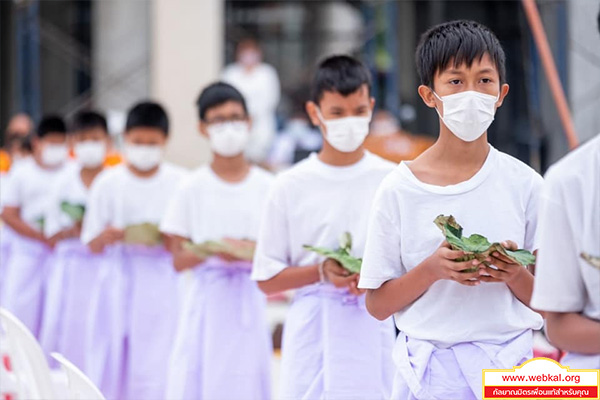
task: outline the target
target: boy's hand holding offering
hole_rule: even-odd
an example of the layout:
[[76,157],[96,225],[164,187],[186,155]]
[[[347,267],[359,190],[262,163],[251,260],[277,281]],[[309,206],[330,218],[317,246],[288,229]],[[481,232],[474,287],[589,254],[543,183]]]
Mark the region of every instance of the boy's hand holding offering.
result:
[[[526,268],[496,251],[492,252],[488,261],[492,265],[498,268],[496,269],[484,264],[480,264],[479,274],[481,275],[479,279],[485,282],[504,282],[509,284],[526,271]],[[505,249],[515,251],[518,249],[518,245],[512,241],[508,240],[500,243]]]
[[105,246],[110,245],[123,240],[124,238],[124,230],[112,227],[106,227],[101,234],[89,243],[89,246],[92,252],[99,253],[103,251]]
[[192,268],[204,261],[203,259],[193,252],[189,250],[183,249],[182,250],[174,253],[173,258],[173,265],[176,271],[179,272]]
[[81,224],[77,223],[71,227],[60,231],[48,238],[47,237],[47,242],[52,248],[59,242],[63,240],[74,238],[78,238],[81,233]]
[[458,261],[467,254],[460,250],[453,250],[448,242],[444,241],[433,254],[426,259],[422,265],[429,270],[436,281],[442,279],[453,280],[464,285],[471,286],[475,286],[480,284],[479,280],[481,279],[480,270],[482,262],[476,259],[464,261]]
[[322,266],[324,278],[337,288],[347,288],[351,294],[358,296],[363,294],[366,290],[358,289],[357,287],[359,279],[359,274],[353,274],[344,268],[336,261],[330,258],[329,258],[324,261]]

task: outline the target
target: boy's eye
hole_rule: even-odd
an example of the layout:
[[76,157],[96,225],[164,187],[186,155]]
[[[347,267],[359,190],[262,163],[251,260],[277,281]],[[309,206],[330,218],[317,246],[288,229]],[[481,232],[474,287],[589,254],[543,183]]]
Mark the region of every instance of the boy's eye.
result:
[[453,79],[452,81],[451,79],[449,83],[453,85],[457,85],[460,84],[460,80],[458,79]]
[[489,78],[483,78],[481,79],[482,83],[490,83],[493,81]]

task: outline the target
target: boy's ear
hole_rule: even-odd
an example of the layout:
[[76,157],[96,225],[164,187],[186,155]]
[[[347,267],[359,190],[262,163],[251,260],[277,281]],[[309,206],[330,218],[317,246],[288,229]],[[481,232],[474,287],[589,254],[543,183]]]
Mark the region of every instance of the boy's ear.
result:
[[374,97],[370,97],[370,108],[371,114],[373,113],[376,102],[375,98]]
[[423,101],[427,106],[431,108],[435,108],[436,106],[435,97],[431,88],[425,85],[420,85],[418,88],[418,92]]
[[198,124],[198,130],[203,137],[208,138],[207,127],[205,122],[204,121],[200,121]]
[[500,89],[500,93],[498,102],[496,104],[496,108],[499,108],[503,103],[503,101],[507,95],[509,91],[509,85],[505,83],[505,84],[502,85]]
[[320,121],[317,112],[317,105],[312,101],[307,101],[305,105],[305,108],[311,122],[314,126],[320,126]]

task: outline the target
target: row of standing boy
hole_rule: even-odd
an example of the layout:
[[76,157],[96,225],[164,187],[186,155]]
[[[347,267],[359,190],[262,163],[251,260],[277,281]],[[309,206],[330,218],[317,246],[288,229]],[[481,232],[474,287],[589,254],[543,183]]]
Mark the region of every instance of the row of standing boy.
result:
[[[97,113],[80,113],[73,126],[78,167],[62,162],[66,156],[64,124],[54,118],[44,119],[37,130],[34,158],[14,168],[3,201],[3,220],[13,231],[7,265],[2,265],[2,305],[15,313],[35,333],[47,350],[59,350],[83,369],[110,399],[271,399],[270,368],[271,345],[264,313],[266,294],[295,290],[282,337],[281,399],[470,399],[481,398],[481,369],[511,368],[532,357],[532,330],[541,329],[546,316],[548,337],[568,353],[570,367],[600,368],[600,273],[579,257],[580,252],[600,256],[600,137],[594,139],[552,168],[546,181],[528,166],[488,145],[486,132],[508,92],[502,48],[491,30],[472,21],[456,21],[436,26],[424,34],[417,49],[420,97],[441,117],[439,141],[415,160],[394,165],[363,150],[373,106],[369,72],[359,61],[347,56],[333,56],[319,64],[306,108],[311,121],[320,128],[325,139],[322,150],[276,177],[246,161],[243,155],[251,125],[243,96],[229,84],[215,83],[205,88],[198,99],[199,131],[209,139],[214,161],[190,173],[161,160],[169,129],[166,112],[157,103],[140,103],[129,111],[125,134],[125,164],[104,171],[101,166],[107,146],[106,122]],[[432,222],[439,214],[454,215],[467,232],[478,232],[511,248],[539,249],[536,279],[530,271],[495,253],[486,260],[459,262],[462,252],[451,249]],[[227,238],[242,246],[257,240],[253,263],[225,255],[202,259],[185,247],[187,240],[196,243]],[[364,257],[361,274],[350,274],[334,261],[304,250],[303,244],[333,248],[344,231],[353,234],[352,254]],[[159,224],[166,245],[152,247],[123,244],[124,227],[142,223]],[[72,222],[60,208],[63,202],[86,205],[82,227]],[[44,230],[36,225],[44,214]]]

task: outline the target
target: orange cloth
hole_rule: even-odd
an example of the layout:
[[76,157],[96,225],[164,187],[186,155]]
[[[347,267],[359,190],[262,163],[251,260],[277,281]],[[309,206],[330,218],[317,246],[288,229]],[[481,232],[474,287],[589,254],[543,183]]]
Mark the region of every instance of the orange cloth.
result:
[[415,135],[402,131],[394,134],[376,135],[369,135],[365,140],[364,146],[368,151],[388,160],[397,163],[407,160],[411,160],[415,158],[432,145],[436,140],[422,135]]
[[10,170],[11,162],[11,158],[9,154],[4,150],[0,149],[0,173],[5,173],[9,171]]
[[111,167],[120,164],[123,160],[122,156],[117,152],[110,152],[106,157],[104,164],[107,167]]

